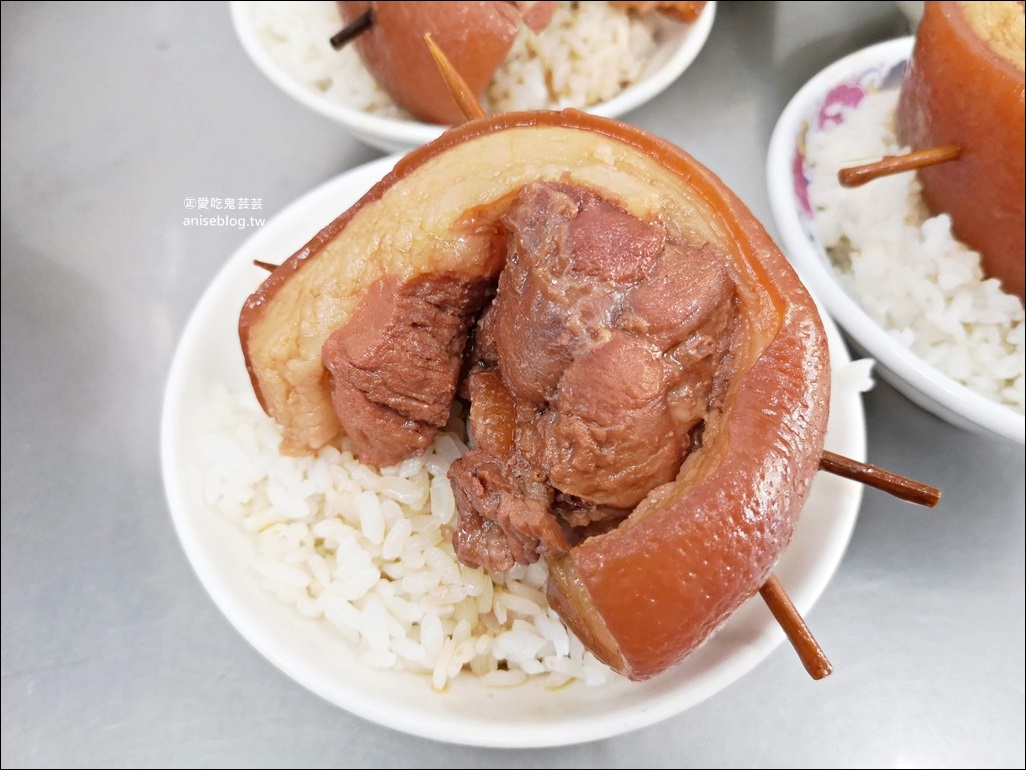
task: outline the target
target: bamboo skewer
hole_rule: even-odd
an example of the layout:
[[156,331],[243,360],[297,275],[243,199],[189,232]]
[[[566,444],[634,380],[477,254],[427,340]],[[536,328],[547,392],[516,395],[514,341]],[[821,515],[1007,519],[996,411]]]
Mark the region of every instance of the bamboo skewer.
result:
[[340,31],[330,38],[330,43],[333,49],[339,50],[351,41],[368,30],[373,26],[374,18],[373,10],[369,9],[357,17]]
[[880,177],[922,168],[960,158],[961,150],[958,145],[953,144],[913,151],[904,155],[892,156],[885,156],[881,159],[867,164],[841,169],[838,173],[838,179],[843,187],[856,187]]
[[813,679],[819,680],[832,673],[832,665],[785,591],[778,578],[773,573],[759,590],[761,596],[790,641],[806,670]]
[[824,450],[819,465],[820,469],[845,478],[851,479],[888,493],[905,501],[931,508],[937,505],[941,498],[941,493],[939,489],[877,467],[850,459],[832,452]]
[[433,39],[430,33],[425,33],[424,39],[446,85],[460,109],[469,121],[487,116],[476,96],[439,46]]

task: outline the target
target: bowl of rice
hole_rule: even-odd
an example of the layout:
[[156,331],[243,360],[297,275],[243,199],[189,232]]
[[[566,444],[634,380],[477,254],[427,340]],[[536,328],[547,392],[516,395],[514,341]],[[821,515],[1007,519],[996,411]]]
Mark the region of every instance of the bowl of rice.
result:
[[[520,110],[577,108],[608,117],[618,117],[657,96],[688,68],[705,44],[714,22],[716,2],[709,2],[693,24],[678,23],[655,13],[640,15],[610,6],[607,2],[559,2],[551,24],[538,35],[522,28],[510,53],[482,97],[482,104],[490,113]],[[341,125],[359,139],[386,152],[403,151],[432,141],[445,127],[417,121],[398,107],[367,71],[353,45],[336,52],[327,41],[343,26],[335,2],[235,2],[230,3],[234,27],[243,47],[259,70],[282,90],[306,106]]]
[[906,151],[895,139],[894,114],[903,73],[913,46],[912,36],[881,43],[847,56],[816,75],[791,99],[775,127],[768,152],[767,181],[772,210],[785,251],[810,289],[857,346],[877,361],[876,371],[914,403],[957,426],[980,433],[997,435],[1020,443],[1026,442],[1024,407],[1024,312],[1020,298],[1002,291],[999,282],[982,274],[979,256],[952,236],[948,215],[931,216],[922,202],[919,184],[913,171],[881,178],[857,188],[842,188],[837,179],[838,169]]
[[[237,329],[239,309],[267,274],[252,263],[291,253],[390,170],[398,157],[380,159],[335,178],[298,200],[253,234],[227,262],[199,302],[181,335],[167,381],[161,424],[162,473],[171,516],[186,555],[213,601],[250,644],[300,685],[340,707],[369,720],[414,735],[452,743],[499,747],[555,746],[608,738],[680,714],[736,681],[776,649],[785,636],[758,595],[742,607],[715,636],[674,668],[646,682],[628,682],[598,662],[546,604],[544,563],[495,574],[458,563],[451,544],[456,505],[445,471],[466,449],[464,415],[455,408],[449,424],[423,456],[380,471],[357,463],[347,439],[304,458],[279,454],[280,430],[257,405],[244,365]],[[857,517],[862,485],[828,474],[817,474],[792,541],[774,570],[800,611],[808,612],[839,566]],[[826,318],[834,372],[826,448],[857,460],[865,459],[865,428],[861,397],[867,378],[865,362],[850,362],[837,328]],[[796,657],[791,676],[805,676]]]

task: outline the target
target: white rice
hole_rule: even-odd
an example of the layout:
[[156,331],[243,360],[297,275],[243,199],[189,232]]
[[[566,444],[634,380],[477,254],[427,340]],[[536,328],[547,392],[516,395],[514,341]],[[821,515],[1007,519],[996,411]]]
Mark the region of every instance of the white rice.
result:
[[892,89],[868,93],[856,108],[843,108],[843,122],[807,136],[806,157],[810,176],[809,199],[815,213],[812,225],[829,252],[849,291],[870,317],[890,331],[899,342],[941,372],[986,397],[1022,413],[1026,407],[1024,307],[1018,297],[1002,292],[998,280],[984,278],[978,254],[952,237],[950,216],[943,214],[931,218],[922,201],[916,174],[908,173],[881,178],[859,188],[842,188],[837,180],[837,169],[882,156],[908,152],[897,143],[893,119],[899,92]]
[[[610,99],[639,78],[660,41],[665,22],[655,14],[641,16],[611,7],[605,2],[559,2],[551,24],[539,34],[522,27],[505,63],[499,68],[481,101],[489,112],[540,109],[584,108]],[[260,39],[276,63],[290,76],[333,103],[385,117],[410,118],[369,75],[353,45],[335,52],[328,41],[342,26],[335,2],[252,2],[247,5]]]
[[[458,562],[450,541],[457,517],[454,497],[446,474],[451,462],[466,452],[464,422],[456,412],[425,455],[378,472],[356,461],[350,439],[303,458],[280,455],[281,430],[259,407],[250,389],[235,393],[218,384],[211,389],[204,416],[205,432],[197,447],[198,466],[202,468],[204,503],[237,525],[252,545],[252,578],[281,601],[293,606],[300,615],[318,620],[367,667],[410,671],[429,677],[435,690],[444,690],[448,682],[462,673],[489,687],[511,687],[539,678],[545,687],[557,688],[576,680],[595,687],[621,678],[590,654],[546,602],[547,567],[544,561],[498,574],[470,568]],[[833,368],[834,392],[861,393],[873,387],[871,360],[863,359]]]
[[450,539],[456,520],[455,501],[446,473],[451,462],[465,452],[463,420],[456,414],[425,455],[378,472],[356,461],[349,438],[310,457],[283,457],[277,450],[282,437],[278,426],[260,410],[251,392],[233,394],[220,385],[211,392],[199,454],[204,476],[204,501],[251,535],[254,551],[254,577],[268,591],[306,617],[321,619],[367,666],[411,671],[430,677],[433,688],[441,690],[462,671],[478,678],[483,686],[508,687],[539,677],[547,687],[560,687],[575,679],[596,686],[618,677],[593,656],[549,607],[544,593],[548,570],[543,562],[497,574],[464,566],[455,556]]

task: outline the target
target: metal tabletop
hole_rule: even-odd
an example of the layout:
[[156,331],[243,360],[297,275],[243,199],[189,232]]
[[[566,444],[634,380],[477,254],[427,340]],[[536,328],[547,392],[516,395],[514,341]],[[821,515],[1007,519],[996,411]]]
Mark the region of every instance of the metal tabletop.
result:
[[[449,746],[399,734],[346,713],[292,682],[250,647],[213,605],[191,569],[172,527],[163,492],[158,451],[162,392],[177,338],[209,280],[249,233],[228,227],[185,227],[183,201],[192,196],[259,198],[267,217],[330,177],[380,155],[280,92],[253,67],[233,34],[226,3],[2,4],[2,766],[241,767],[1024,767],[1024,447],[963,432],[920,410],[882,382],[865,397],[869,461],[944,487],[944,499],[935,511],[918,510],[868,489],[848,554],[808,620],[836,667],[832,677],[813,683],[787,644],[730,687],[676,718],[614,739],[559,749],[500,751]],[[825,65],[860,47],[909,32],[894,3],[722,2],[711,37],[694,65],[661,96],[626,119],[675,141],[717,172],[774,232],[764,181],[766,147],[775,121],[793,93]]]

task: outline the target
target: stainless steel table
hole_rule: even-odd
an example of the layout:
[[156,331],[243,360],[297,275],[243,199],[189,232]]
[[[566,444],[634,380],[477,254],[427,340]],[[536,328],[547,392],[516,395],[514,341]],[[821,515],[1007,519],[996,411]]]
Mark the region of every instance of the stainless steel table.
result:
[[[920,511],[868,490],[850,549],[831,585],[808,619],[837,667],[833,677],[812,683],[787,645],[727,690],[668,722],[607,741],[547,751],[493,751],[447,746],[394,733],[343,712],[293,683],[251,649],[207,598],[176,539],[164,501],[158,458],[158,423],[164,380],[179,333],[207,283],[248,232],[183,226],[185,197],[259,197],[268,216],[318,183],[379,155],[286,97],[256,72],[233,36],[226,4],[4,4],[2,8],[2,758],[3,766],[684,767],[1011,767],[1024,765],[1024,448],[961,432],[923,412],[882,383],[866,396],[870,461],[945,487],[943,503],[933,512]],[[790,96],[817,70],[852,50],[908,31],[893,3],[723,3],[711,38],[694,66],[657,100],[627,117],[679,143],[720,174],[773,230],[764,182],[764,156],[774,122]]]

